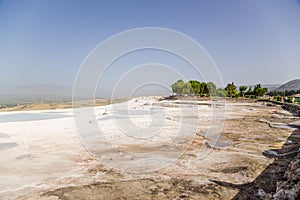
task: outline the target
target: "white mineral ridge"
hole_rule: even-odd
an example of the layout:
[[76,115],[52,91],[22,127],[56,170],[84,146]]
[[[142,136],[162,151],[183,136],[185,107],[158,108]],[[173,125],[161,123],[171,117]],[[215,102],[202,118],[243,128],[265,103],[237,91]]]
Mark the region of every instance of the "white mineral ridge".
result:
[[[0,155],[1,159],[0,168],[0,199],[6,199],[13,198],[23,192],[29,191],[33,188],[38,187],[46,188],[50,186],[51,181],[67,176],[80,176],[82,166],[77,163],[82,163],[83,155],[87,155],[85,146],[82,143],[82,135],[78,133],[74,118],[72,109],[62,109],[60,110],[26,111],[18,112],[6,112],[0,113],[0,117],[5,117],[12,114],[62,114],[67,117],[61,118],[27,121],[5,122],[0,122],[0,133],[9,136],[0,138]],[[146,163],[145,157],[135,157],[135,154],[131,152],[130,145],[146,146],[150,148],[145,150],[135,149],[137,151],[151,151],[160,150],[162,146],[174,146],[179,145],[177,149],[175,148],[174,153],[181,150],[180,143],[191,137],[200,130],[204,130],[208,128],[211,117],[211,107],[206,105],[170,107],[160,105],[159,97],[138,97],[122,103],[97,107],[94,108],[96,119],[96,123],[104,136],[105,140],[104,145],[109,144],[106,149],[99,149],[110,151],[102,158],[109,161],[109,156],[116,157],[117,154],[121,161],[136,163],[141,159],[141,162]],[[171,153],[165,155],[160,153],[159,157],[168,162],[168,159],[173,159],[172,151],[170,147]],[[115,152],[113,150],[122,147],[130,152]],[[89,141],[98,142],[96,137]],[[203,123],[198,124],[199,119],[203,119]],[[15,144],[15,146],[4,146],[8,144]],[[86,126],[95,123],[90,121]],[[118,161],[113,163],[118,167]],[[174,141],[178,142],[176,145]]]

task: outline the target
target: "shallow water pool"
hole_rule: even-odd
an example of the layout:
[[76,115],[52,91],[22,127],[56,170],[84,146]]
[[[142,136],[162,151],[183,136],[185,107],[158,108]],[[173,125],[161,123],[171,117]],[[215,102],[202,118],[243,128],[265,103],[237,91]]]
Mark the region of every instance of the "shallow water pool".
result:
[[7,114],[1,114],[0,117],[0,123],[9,122],[29,121],[45,120],[50,119],[54,119],[70,117],[72,116],[68,115],[67,115],[59,113],[21,113],[9,113]]

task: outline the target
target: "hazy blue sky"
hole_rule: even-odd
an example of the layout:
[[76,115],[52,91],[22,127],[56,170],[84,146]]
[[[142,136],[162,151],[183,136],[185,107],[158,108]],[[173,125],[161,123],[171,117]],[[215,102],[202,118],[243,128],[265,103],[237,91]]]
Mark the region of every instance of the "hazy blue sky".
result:
[[[47,84],[72,86],[77,70],[84,59],[93,48],[102,41],[112,35],[128,29],[153,26],[173,29],[188,35],[193,38],[205,48],[214,60],[218,67],[225,83],[234,81],[238,84],[252,84],[260,82],[266,84],[283,83],[295,78],[300,78],[300,1],[294,0],[195,0],[160,0],[128,0],[110,1],[50,0],[0,0],[0,86]],[[169,82],[175,81],[173,76]]]

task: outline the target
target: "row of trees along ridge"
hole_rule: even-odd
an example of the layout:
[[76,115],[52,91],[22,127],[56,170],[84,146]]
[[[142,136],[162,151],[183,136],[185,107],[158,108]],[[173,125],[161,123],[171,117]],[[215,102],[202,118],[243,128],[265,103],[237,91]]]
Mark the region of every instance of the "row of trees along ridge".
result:
[[238,89],[235,85],[234,82],[227,84],[227,86],[223,89],[224,88],[219,88],[217,89],[216,85],[212,82],[200,82],[196,80],[191,80],[187,82],[182,81],[184,80],[179,80],[177,81],[171,85],[172,91],[177,95],[187,95],[192,96],[190,95],[205,97],[203,96],[210,97],[208,96],[227,97],[231,97],[229,98],[238,97],[251,97],[264,96],[265,94],[268,90],[268,88],[264,88],[259,84],[255,85],[253,91],[251,87],[248,88],[247,86],[240,86]]

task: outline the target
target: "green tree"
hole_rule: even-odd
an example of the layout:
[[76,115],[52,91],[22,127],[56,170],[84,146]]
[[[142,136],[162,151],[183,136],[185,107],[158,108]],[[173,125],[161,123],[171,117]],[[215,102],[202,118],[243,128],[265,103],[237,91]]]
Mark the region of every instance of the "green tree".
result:
[[200,92],[201,96],[205,96],[209,94],[208,87],[207,88],[207,83],[203,82],[201,83],[200,84]]
[[193,94],[198,95],[199,95],[200,91],[200,82],[196,80],[190,80],[189,82],[192,88],[193,92]]
[[244,97],[245,93],[247,89],[247,86],[240,86],[239,89],[240,93],[244,99]]
[[256,84],[258,85],[255,85],[253,92],[254,95],[259,96],[264,96],[265,94],[268,90],[268,88],[263,88],[262,89],[261,84]]
[[261,84],[256,84],[258,85],[255,85],[253,90],[253,94],[257,96],[258,95],[258,91],[261,87]]
[[171,85],[171,86],[173,93],[175,93],[181,95],[183,94],[183,90],[185,86],[185,84],[183,80],[178,80],[178,81]]
[[268,90],[268,88],[259,88],[257,91],[257,96],[264,96],[265,94]]
[[193,89],[190,83],[188,81],[186,84],[185,82],[183,88],[182,92],[183,94],[190,95],[193,93]]
[[226,97],[226,93],[224,89],[220,88],[219,87],[216,91],[216,96],[221,97]]
[[227,96],[229,96],[231,98],[237,95],[238,93],[236,86],[235,87],[234,82],[230,83],[232,84],[227,84],[226,88],[225,89],[225,90],[227,94]]
[[245,95],[250,95],[248,96],[253,95],[253,91],[251,85],[249,88],[245,93]]
[[216,85],[212,82],[208,82],[207,85],[208,90],[209,94],[209,96],[216,96]]

